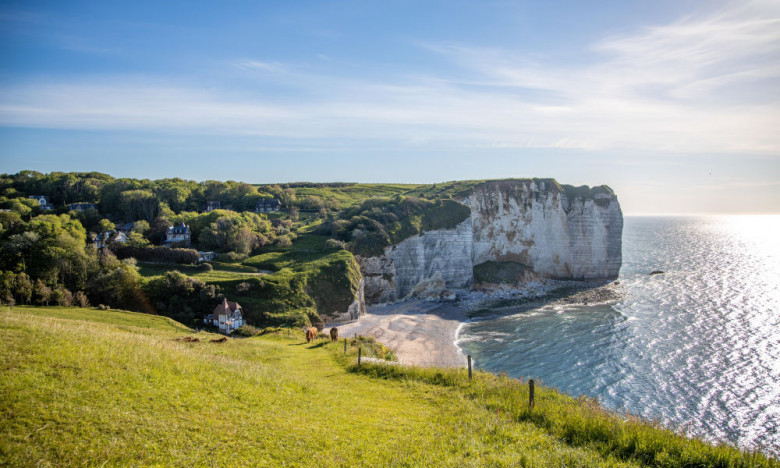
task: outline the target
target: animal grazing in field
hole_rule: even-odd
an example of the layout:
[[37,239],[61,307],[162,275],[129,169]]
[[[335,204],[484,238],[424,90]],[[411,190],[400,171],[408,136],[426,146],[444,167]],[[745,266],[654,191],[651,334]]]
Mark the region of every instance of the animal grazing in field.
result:
[[338,328],[334,327],[330,330],[331,341],[336,342],[338,341],[338,337],[339,331],[338,333]]
[[183,337],[175,338],[175,341],[192,342],[200,342],[200,339],[195,337],[189,336],[185,337]]
[[315,327],[311,327],[306,330],[306,339],[307,343],[309,343],[315,340],[317,340],[316,339],[318,335],[318,331]]
[[211,339],[210,342],[215,343],[222,343],[228,341],[228,337],[224,336],[223,337],[216,339]]

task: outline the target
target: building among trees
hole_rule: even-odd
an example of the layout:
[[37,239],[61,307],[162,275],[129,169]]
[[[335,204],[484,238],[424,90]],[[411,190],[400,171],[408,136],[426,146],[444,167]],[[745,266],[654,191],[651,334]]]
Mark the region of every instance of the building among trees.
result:
[[280,211],[281,207],[281,203],[278,199],[274,198],[275,199],[262,198],[257,202],[255,211],[259,213],[270,212],[275,212]]
[[229,334],[243,325],[243,315],[241,306],[236,302],[228,301],[226,297],[221,304],[215,307],[214,311],[210,314],[204,317],[204,323],[208,325],[212,325],[218,328],[221,333]]
[[191,241],[191,231],[189,227],[182,222],[181,225],[175,226],[170,226],[167,230],[164,244],[169,247],[190,247]]

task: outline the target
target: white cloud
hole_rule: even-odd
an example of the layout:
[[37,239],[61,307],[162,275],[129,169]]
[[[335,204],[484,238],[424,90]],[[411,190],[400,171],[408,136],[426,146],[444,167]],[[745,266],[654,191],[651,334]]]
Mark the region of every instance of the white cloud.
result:
[[248,60],[241,60],[234,63],[234,66],[241,70],[256,70],[274,73],[284,73],[288,72],[288,68],[286,65],[276,62],[268,62],[246,59]]

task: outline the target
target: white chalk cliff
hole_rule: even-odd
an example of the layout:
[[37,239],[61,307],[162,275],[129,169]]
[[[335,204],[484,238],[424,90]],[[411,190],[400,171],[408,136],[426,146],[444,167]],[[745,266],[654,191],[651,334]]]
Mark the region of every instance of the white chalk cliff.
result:
[[471,215],[453,229],[427,231],[386,248],[382,256],[358,258],[365,283],[365,300],[369,303],[387,302],[412,297],[443,297],[452,295],[452,290],[476,287],[489,288],[498,284],[513,286],[533,278],[545,278],[575,280],[610,280],[618,276],[622,260],[622,213],[616,197],[609,188],[568,187],[564,189],[552,179],[490,181],[477,185],[469,195],[459,201],[470,208]]

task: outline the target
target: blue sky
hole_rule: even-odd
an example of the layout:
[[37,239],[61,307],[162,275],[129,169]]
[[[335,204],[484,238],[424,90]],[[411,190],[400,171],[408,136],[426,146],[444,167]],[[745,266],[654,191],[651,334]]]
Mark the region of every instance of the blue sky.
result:
[[780,212],[780,3],[773,0],[737,1],[597,1],[365,1],[227,2],[218,6],[189,2],[29,1],[0,1],[0,171],[101,171],[120,177],[238,180],[256,183],[295,181],[439,182],[448,180],[537,176],[554,177],[563,183],[613,186],[626,213]]

